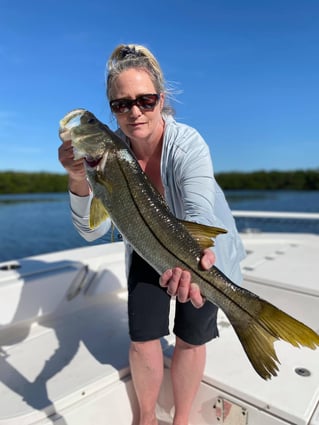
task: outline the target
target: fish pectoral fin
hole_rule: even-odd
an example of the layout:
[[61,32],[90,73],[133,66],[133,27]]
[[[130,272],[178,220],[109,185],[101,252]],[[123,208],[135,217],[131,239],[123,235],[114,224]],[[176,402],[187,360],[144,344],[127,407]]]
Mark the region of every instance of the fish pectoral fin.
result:
[[227,230],[220,228],[196,223],[183,220],[179,220],[186,228],[191,235],[197,242],[200,245],[201,249],[209,248],[214,246],[214,240],[219,234],[223,234],[227,233]]
[[91,229],[93,229],[97,227],[104,221],[109,217],[109,215],[101,200],[94,196],[91,202],[90,210],[89,225]]
[[112,185],[106,178],[107,177],[100,175],[102,174],[98,173],[96,175],[96,182],[105,187],[109,193],[112,193],[113,190]]

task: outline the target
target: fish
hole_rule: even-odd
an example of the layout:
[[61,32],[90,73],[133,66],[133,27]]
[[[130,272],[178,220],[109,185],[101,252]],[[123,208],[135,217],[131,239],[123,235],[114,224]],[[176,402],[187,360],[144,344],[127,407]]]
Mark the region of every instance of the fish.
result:
[[282,340],[296,347],[304,346],[315,350],[319,344],[319,335],[309,327],[247,289],[234,283],[220,270],[215,265],[209,270],[203,270],[200,265],[200,260],[203,249],[214,245],[215,238],[227,231],[225,229],[181,220],[173,215],[163,197],[154,187],[140,166],[129,146],[106,125],[97,119],[90,111],[83,109],[75,109],[66,114],[60,121],[60,133],[69,132],[77,158],[84,158],[87,177],[93,193],[90,209],[89,223],[91,228],[97,227],[101,222],[109,217],[122,235],[138,254],[160,274],[168,269],[179,267],[191,273],[191,281],[197,283],[203,296],[209,302],[213,303],[224,312],[232,326],[252,366],[260,377],[266,380],[278,375],[280,363],[274,345],[275,341]]

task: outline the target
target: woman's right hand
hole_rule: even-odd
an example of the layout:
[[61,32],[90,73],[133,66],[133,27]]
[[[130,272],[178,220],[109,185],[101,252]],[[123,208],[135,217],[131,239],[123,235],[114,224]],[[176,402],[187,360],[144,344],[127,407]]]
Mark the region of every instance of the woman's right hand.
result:
[[84,163],[83,159],[74,160],[74,154],[72,145],[70,140],[65,140],[65,135],[59,135],[63,143],[60,146],[58,150],[58,157],[61,164],[65,168],[69,175],[69,190],[73,193],[79,196],[87,196],[89,193],[89,186],[86,177],[86,172]]
[[81,181],[85,180],[86,176],[85,168],[83,159],[74,160],[73,148],[70,140],[62,143],[63,144],[59,147],[58,154],[59,160],[62,165],[66,170],[71,178],[75,180]]

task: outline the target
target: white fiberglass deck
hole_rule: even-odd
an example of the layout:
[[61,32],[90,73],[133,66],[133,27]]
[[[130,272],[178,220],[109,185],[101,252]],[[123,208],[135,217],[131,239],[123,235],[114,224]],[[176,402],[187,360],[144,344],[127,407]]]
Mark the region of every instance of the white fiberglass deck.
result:
[[[122,242],[29,258],[4,265],[20,264],[20,269],[0,270],[0,425],[40,425],[56,423],[62,425],[125,425],[134,423],[136,403],[128,366],[128,344],[126,302],[126,287]],[[190,424],[269,425],[280,424],[319,425],[319,350],[295,349],[284,343],[278,343],[278,356],[282,363],[278,377],[266,382],[259,378],[250,365],[239,342],[222,312],[219,316],[220,337],[208,344],[208,355],[204,379],[194,405]],[[319,264],[318,260],[319,236],[255,234],[242,236],[249,255],[243,263],[246,286],[319,331]],[[173,408],[168,370],[167,368],[158,407],[161,424],[169,424]],[[162,341],[168,369],[174,338],[168,337]],[[227,418],[223,419],[221,413],[229,400],[233,407]]]

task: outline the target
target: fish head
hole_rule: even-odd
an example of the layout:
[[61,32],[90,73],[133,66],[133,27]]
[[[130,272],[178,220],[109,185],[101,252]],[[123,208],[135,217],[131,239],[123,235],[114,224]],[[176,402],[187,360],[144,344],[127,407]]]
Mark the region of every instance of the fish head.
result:
[[84,158],[88,166],[93,168],[96,167],[104,155],[112,145],[112,139],[108,127],[101,122],[90,112],[84,109],[75,109],[67,114],[61,119],[59,132],[61,136],[66,132],[69,132],[74,152],[74,160]]

